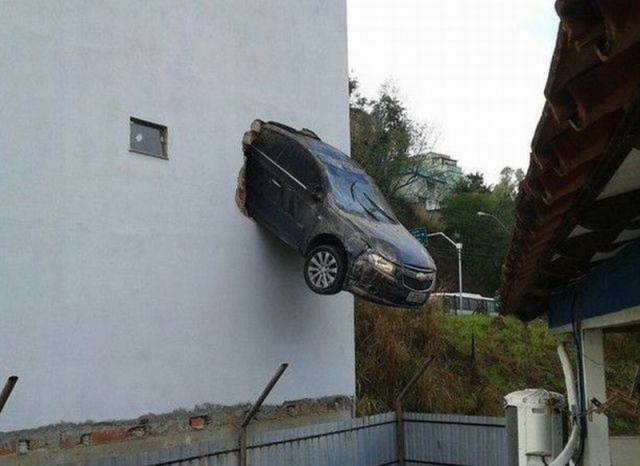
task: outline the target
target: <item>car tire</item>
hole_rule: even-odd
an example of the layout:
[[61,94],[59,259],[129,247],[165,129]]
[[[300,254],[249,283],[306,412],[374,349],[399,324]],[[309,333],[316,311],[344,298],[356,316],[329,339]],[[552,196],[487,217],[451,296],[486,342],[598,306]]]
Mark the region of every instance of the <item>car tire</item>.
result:
[[346,274],[347,262],[344,253],[340,248],[330,245],[321,245],[314,248],[307,256],[304,268],[304,274],[305,280],[310,289],[316,293],[326,295],[336,294],[342,290],[344,279]]
[[257,137],[258,133],[254,131],[248,131],[244,133],[242,141],[242,149],[244,153],[246,153]]
[[257,133],[260,133],[264,124],[263,120],[257,119],[253,121],[250,126],[251,131],[253,131]]

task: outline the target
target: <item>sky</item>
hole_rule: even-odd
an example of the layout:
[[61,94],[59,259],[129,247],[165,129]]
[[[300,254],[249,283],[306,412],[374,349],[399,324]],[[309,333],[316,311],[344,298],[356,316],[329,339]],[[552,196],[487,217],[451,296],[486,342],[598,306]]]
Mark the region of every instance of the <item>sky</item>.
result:
[[552,0],[348,0],[349,64],[351,75],[357,77],[363,94],[368,97],[376,96],[381,84],[389,80],[398,87],[411,116],[417,120],[436,124],[441,134],[436,150],[455,157],[465,172],[483,172],[487,181],[495,184],[504,166],[527,169],[531,140],[544,103],[543,91],[555,42],[559,20],[555,13]]

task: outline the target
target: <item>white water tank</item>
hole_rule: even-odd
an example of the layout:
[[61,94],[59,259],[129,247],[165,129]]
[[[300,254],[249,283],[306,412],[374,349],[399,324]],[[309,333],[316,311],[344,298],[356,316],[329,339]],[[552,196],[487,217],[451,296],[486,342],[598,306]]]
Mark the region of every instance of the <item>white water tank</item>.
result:
[[509,466],[543,466],[551,461],[563,448],[563,411],[565,404],[563,395],[541,389],[527,389],[511,393],[505,397],[505,403],[507,427]]

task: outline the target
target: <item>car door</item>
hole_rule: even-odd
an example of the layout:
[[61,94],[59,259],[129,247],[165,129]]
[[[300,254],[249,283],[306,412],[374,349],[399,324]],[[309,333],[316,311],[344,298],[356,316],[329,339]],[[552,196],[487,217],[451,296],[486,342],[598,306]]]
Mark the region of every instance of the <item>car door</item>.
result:
[[279,163],[287,175],[283,182],[282,201],[284,229],[289,243],[298,249],[302,250],[307,236],[317,221],[317,211],[322,199],[320,170],[315,160],[305,147],[296,141],[292,140],[287,145],[281,154]]
[[284,223],[283,198],[283,181],[286,175],[279,166],[279,162],[282,152],[291,140],[287,137],[274,131],[264,129],[253,143],[248,155],[246,168],[247,188],[247,204],[251,215],[258,221],[284,240],[282,228]]

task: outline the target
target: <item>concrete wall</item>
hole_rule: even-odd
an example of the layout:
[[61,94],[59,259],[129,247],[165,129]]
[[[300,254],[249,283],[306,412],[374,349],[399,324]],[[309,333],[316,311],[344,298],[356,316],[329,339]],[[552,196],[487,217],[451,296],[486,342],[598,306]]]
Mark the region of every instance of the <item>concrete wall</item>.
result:
[[[345,0],[111,0],[107,3],[72,0],[0,0],[0,221],[0,380],[13,373],[21,378],[0,419],[0,432],[54,422],[125,418],[208,402],[230,404],[254,399],[282,361],[292,364],[268,401],[354,394],[354,356],[352,298],[345,293],[332,297],[315,296],[306,288],[302,275],[302,259],[237,211],[233,201],[237,174],[242,162],[240,139],[253,118],[276,119],[297,127],[308,126],[342,150],[349,151]],[[129,153],[129,118],[133,116],[169,127],[169,161]]]
[[[199,410],[191,412],[180,410],[168,414],[147,416],[143,419],[126,421],[74,424],[66,423],[46,426],[35,429],[14,431],[0,436],[0,466],[73,465],[97,466],[103,459],[106,464],[130,465],[155,464],[161,462],[160,455],[167,459],[167,453],[200,451],[209,442],[226,445],[232,449],[238,446],[238,428],[250,406],[246,404],[227,407],[213,405],[199,406]],[[352,399],[345,397],[328,397],[285,403],[277,406],[263,405],[258,416],[248,427],[248,435],[254,436],[260,433],[339,421],[352,420]],[[147,455],[155,456],[155,461],[148,456],[146,460],[132,458],[132,456]],[[118,458],[114,462],[108,458]]]

